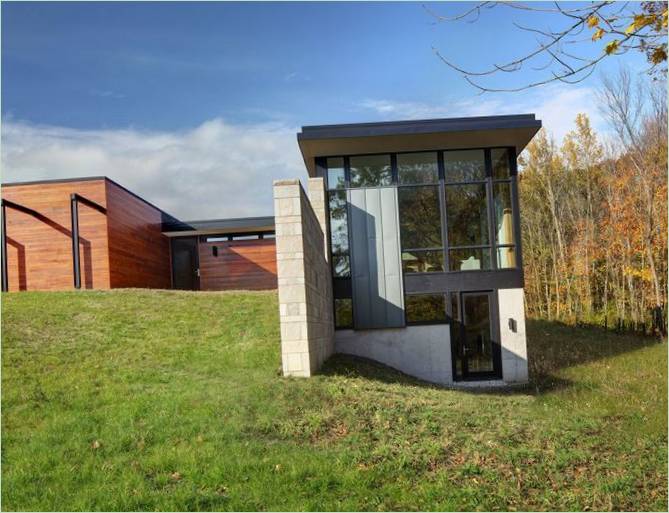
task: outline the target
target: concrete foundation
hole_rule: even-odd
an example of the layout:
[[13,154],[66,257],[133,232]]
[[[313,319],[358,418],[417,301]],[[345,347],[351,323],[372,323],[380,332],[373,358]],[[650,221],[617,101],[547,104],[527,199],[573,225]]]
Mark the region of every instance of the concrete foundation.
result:
[[502,350],[502,362],[503,380],[507,383],[526,383],[528,379],[528,369],[525,322],[524,293],[522,287],[512,289],[498,289],[498,296],[500,331],[500,335]]
[[[335,330],[335,352],[354,355],[372,359],[408,374],[430,382],[447,385],[460,384],[453,381],[450,325],[411,326],[404,328],[365,330]],[[524,304],[524,293],[522,288],[498,290],[499,320],[499,330],[502,353],[502,380],[475,382],[463,382],[463,386],[469,387],[527,383],[528,377]]]
[[354,355],[369,358],[421,379],[440,384],[449,384],[453,383],[450,342],[450,325],[411,326],[404,328],[364,330],[335,330],[335,352]]

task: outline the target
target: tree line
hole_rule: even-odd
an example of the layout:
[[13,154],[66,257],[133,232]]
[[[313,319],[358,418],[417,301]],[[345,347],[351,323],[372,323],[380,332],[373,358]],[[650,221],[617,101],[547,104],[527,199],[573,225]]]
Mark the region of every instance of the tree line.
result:
[[578,114],[573,130],[567,134],[559,146],[543,129],[534,139],[520,158],[519,188],[522,213],[523,259],[525,272],[527,307],[531,315],[554,320],[632,327],[641,330],[665,331],[667,284],[667,120],[666,82],[632,78],[629,72],[622,70],[614,77],[605,77],[596,99],[610,129],[606,138],[596,134],[586,114]]

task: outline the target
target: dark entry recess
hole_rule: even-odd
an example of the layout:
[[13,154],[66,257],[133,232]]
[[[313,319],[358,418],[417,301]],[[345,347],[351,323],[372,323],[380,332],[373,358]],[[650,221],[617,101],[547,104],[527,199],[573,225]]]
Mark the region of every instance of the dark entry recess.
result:
[[172,270],[172,285],[174,289],[187,290],[199,290],[200,286],[199,281],[199,270],[198,241],[197,237],[186,237],[184,238],[175,238],[171,240]]
[[464,380],[501,379],[502,375],[501,356],[501,347],[499,343],[499,333],[496,313],[497,309],[493,292],[464,292],[451,294],[451,308],[453,320],[452,336],[453,377],[455,381]]

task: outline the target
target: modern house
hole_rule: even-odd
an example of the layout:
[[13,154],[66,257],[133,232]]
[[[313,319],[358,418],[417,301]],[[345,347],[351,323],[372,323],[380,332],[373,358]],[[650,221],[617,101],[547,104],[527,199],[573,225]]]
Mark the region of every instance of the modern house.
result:
[[[542,125],[533,115],[503,116],[302,127],[297,139],[310,177],[307,196],[297,180],[276,181],[274,187],[283,366],[285,375],[309,376],[335,351],[374,359],[423,379],[439,383],[467,382],[510,383],[527,381],[523,277],[516,158]],[[324,236],[328,244],[318,244]]]
[[182,222],[106,177],[91,177],[23,183],[2,184],[2,289],[11,291],[30,290],[104,289],[127,287],[198,290],[261,289],[276,289],[276,265],[273,217],[230,219]]
[[59,289],[137,287],[210,290],[279,288],[282,363],[285,376],[311,376],[334,351],[373,359],[435,383],[523,383],[527,378],[522,256],[516,158],[542,126],[534,115],[501,116],[302,127],[297,137],[309,177],[306,193],[298,179],[274,181],[274,217],[182,222],[106,177],[2,185],[2,290],[55,290]]

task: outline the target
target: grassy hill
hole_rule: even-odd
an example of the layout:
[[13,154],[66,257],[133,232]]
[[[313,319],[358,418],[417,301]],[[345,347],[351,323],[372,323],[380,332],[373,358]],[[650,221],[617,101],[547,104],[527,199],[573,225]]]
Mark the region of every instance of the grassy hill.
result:
[[528,389],[514,392],[474,393],[433,387],[371,362],[336,355],[318,377],[309,380],[280,378],[278,311],[275,293],[212,293],[116,291],[6,294],[2,297],[2,502],[3,510],[514,510],[667,510],[667,345],[650,340],[536,321],[528,323],[532,383]]

